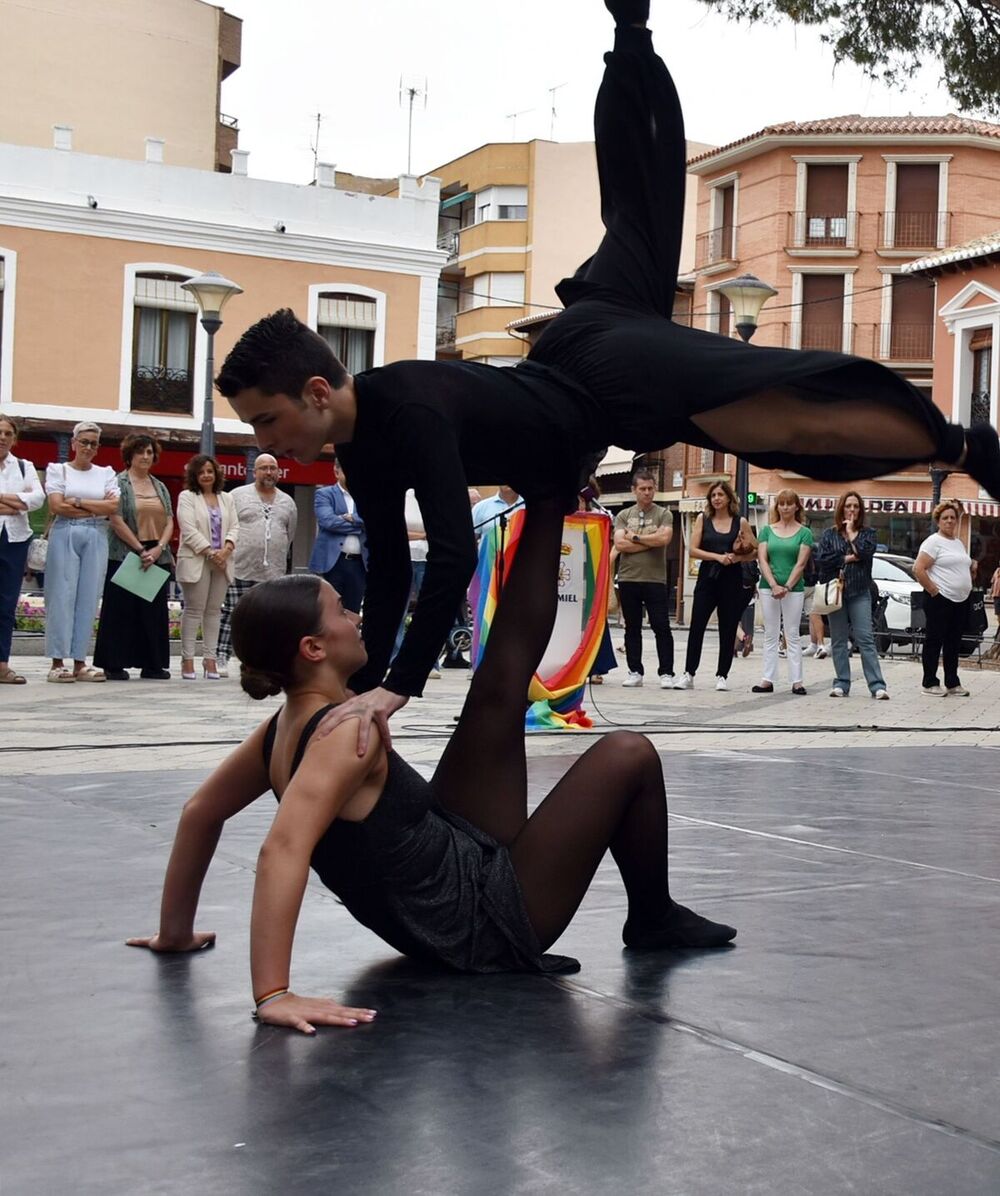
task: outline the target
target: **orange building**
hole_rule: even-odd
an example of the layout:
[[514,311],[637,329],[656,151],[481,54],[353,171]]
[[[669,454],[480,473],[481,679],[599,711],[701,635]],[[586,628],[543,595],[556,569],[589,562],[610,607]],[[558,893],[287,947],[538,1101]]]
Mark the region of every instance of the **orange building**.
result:
[[[689,172],[699,179],[693,323],[732,336],[732,310],[719,289],[742,272],[755,274],[779,292],[764,306],[754,344],[838,350],[877,359],[928,393],[949,417],[953,417],[952,374],[941,375],[941,325],[934,316],[941,306],[928,273],[912,270],[911,264],[949,246],[995,232],[1000,221],[1000,125],[957,117],[863,117],[857,115],[774,125],[689,161]],[[890,550],[912,555],[927,529],[933,478],[923,466],[861,484],[882,543]],[[840,487],[819,483],[789,472],[751,469],[749,490],[758,496],[758,517],[763,518],[770,497],[787,485],[799,491],[821,527],[827,520]],[[702,506],[710,478],[736,472],[733,456],[687,449],[687,490],[683,506],[691,515]],[[945,493],[971,489],[982,510],[1000,514],[969,479],[950,478]],[[996,421],[995,390],[990,419]]]

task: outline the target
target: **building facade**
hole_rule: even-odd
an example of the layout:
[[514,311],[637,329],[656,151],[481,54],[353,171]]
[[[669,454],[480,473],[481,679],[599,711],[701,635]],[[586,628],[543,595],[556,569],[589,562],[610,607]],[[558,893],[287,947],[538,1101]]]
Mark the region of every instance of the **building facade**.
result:
[[[689,161],[689,172],[699,178],[698,213],[692,323],[724,335],[735,335],[730,307],[720,288],[741,273],[753,273],[778,290],[763,309],[754,344],[850,352],[882,362],[926,393],[952,418],[951,380],[944,377],[938,355],[941,333],[933,280],[909,265],[952,244],[995,231],[1000,223],[1000,125],[953,116],[891,118],[848,116],[770,127]],[[927,466],[860,484],[882,544],[890,550],[912,556],[926,532],[934,482]],[[773,496],[786,485],[801,493],[817,527],[826,526],[840,488],[786,472],[751,469],[749,490],[758,496],[758,518],[762,518]],[[713,477],[736,474],[734,457],[693,448],[687,449],[685,509],[689,527]],[[950,477],[945,493],[968,492],[982,508],[995,506],[968,478]]]

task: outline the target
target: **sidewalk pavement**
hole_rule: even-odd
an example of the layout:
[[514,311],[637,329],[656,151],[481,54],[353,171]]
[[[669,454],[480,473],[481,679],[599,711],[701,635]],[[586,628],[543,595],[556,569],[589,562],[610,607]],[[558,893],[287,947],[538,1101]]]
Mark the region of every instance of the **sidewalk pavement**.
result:
[[[589,687],[583,704],[596,723],[592,731],[540,733],[527,736],[527,753],[531,757],[580,754],[590,738],[620,727],[644,731],[662,751],[746,752],[863,746],[947,745],[1000,748],[1000,671],[963,660],[960,670],[970,698],[930,697],[922,693],[919,661],[907,657],[882,661],[891,701],[877,703],[869,697],[857,657],[851,658],[855,684],[847,700],[828,697],[833,678],[832,661],[804,660],[805,699],[791,694],[783,660],[777,691],[771,696],[751,694],[750,687],[760,679],[760,653],[733,662],[729,692],[716,692],[713,672],[716,649],[711,636],[706,638],[702,669],[691,692],[659,689],[651,634],[646,633],[646,683],[639,689],[623,689],[624,658],[601,686]],[[278,708],[278,698],[254,703],[240,690],[235,660],[228,680],[181,682],[177,668],[170,682],[142,681],[135,672],[128,683],[58,685],[45,683],[48,661],[38,656],[17,656],[11,665],[29,679],[26,686],[0,688],[5,718],[3,754],[8,775],[30,772],[49,775],[77,770],[132,771],[211,768],[256,725]],[[414,699],[391,720],[395,745],[410,762],[428,772],[438,760],[467,693],[469,673],[445,669],[440,680],[428,680],[423,699]],[[677,667],[680,672],[686,633],[675,634]],[[623,634],[615,628],[612,640],[619,650]]]

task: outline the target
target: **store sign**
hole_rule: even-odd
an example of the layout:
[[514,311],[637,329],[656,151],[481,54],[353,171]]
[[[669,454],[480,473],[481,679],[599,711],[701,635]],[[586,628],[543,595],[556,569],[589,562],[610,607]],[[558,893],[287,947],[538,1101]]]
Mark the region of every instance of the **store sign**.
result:
[[[899,514],[927,514],[930,505],[927,500],[916,499],[864,498],[865,510],[870,513]],[[802,501],[803,508],[807,511],[832,513],[835,509],[838,500],[838,496],[803,496]]]

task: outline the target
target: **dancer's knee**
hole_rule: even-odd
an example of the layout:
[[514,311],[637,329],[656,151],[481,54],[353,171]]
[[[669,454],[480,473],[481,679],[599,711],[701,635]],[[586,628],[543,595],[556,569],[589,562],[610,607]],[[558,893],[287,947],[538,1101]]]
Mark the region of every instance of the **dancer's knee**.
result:
[[622,730],[609,733],[603,741],[604,749],[614,757],[614,763],[623,779],[630,778],[647,773],[651,769],[660,770],[660,761],[658,753],[649,739],[640,733]]

